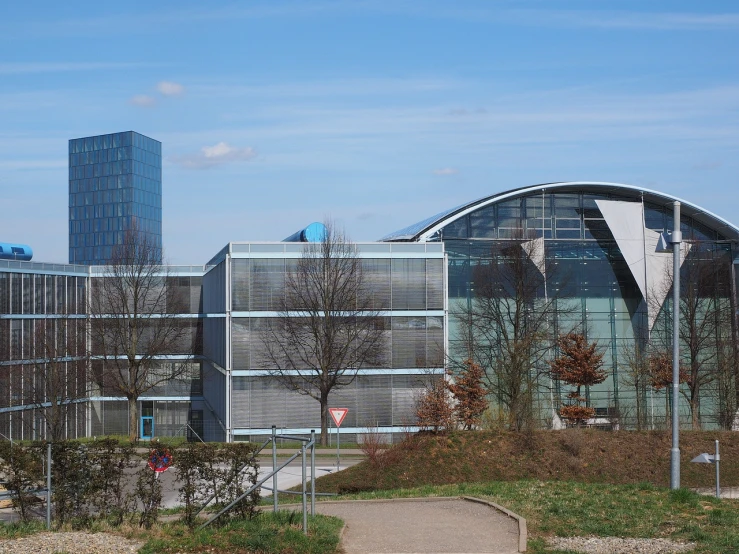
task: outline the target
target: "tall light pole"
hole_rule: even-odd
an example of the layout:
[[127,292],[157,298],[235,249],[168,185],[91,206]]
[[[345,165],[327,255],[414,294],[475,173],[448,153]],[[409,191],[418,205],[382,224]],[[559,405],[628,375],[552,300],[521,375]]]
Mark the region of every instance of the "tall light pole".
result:
[[673,248],[673,371],[672,394],[672,436],[670,488],[674,490],[680,488],[680,460],[679,437],[679,419],[678,406],[680,377],[679,342],[680,284],[680,263],[681,245],[680,214],[680,202],[675,201],[673,205],[673,215],[674,223],[671,241]]

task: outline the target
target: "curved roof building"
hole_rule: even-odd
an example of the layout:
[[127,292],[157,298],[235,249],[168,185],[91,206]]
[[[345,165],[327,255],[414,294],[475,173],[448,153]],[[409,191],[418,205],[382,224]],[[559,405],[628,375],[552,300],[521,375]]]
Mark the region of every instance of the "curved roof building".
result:
[[[682,417],[694,426],[731,426],[735,404],[725,401],[737,390],[732,373],[736,364],[737,323],[736,318],[737,279],[732,260],[739,262],[739,227],[694,204],[661,192],[628,185],[602,182],[566,182],[541,184],[497,193],[450,209],[383,237],[382,241],[444,242],[448,261],[449,352],[454,360],[472,358],[486,370],[488,383],[510,427],[527,412],[555,426],[561,424],[557,415],[564,404],[582,403],[604,417],[591,419],[590,423],[638,427],[666,425],[665,388],[648,363],[671,350],[672,252],[664,249],[663,235],[673,230],[673,202],[681,202],[682,261],[681,270],[681,357],[688,376]],[[550,377],[549,362],[559,354],[556,338],[572,330],[597,343],[608,375],[604,382],[577,390]],[[520,348],[528,350],[521,359]]]
[[[447,210],[383,237],[381,241],[405,241],[422,242],[437,241],[442,238],[441,229],[456,223],[447,230],[447,238],[451,238],[450,233],[457,233],[453,238],[460,238],[464,233],[462,222],[471,214],[484,215],[484,209],[502,203],[508,203],[516,199],[538,197],[551,197],[575,194],[584,196],[584,204],[588,205],[597,199],[630,202],[642,202],[652,210],[662,211],[666,208],[671,214],[673,201],[680,201],[682,205],[682,217],[691,219],[698,224],[712,229],[723,238],[735,241],[739,240],[739,228],[720,217],[694,204],[665,193],[624,184],[604,182],[562,182],[558,183],[548,183],[514,189],[484,197]],[[464,238],[490,238],[489,233],[471,228]],[[534,202],[527,203],[535,209]]]

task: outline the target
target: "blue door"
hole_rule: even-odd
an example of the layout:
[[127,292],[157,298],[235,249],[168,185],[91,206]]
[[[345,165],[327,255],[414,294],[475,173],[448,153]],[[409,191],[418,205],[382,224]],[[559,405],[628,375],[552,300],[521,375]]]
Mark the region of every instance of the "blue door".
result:
[[153,416],[142,416],[140,425],[141,427],[140,432],[140,436],[142,440],[150,440],[154,435],[154,420]]

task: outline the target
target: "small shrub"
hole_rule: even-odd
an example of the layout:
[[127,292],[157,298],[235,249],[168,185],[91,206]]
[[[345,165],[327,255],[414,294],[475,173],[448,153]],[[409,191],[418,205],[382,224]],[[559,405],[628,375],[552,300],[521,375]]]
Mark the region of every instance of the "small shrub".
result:
[[674,490],[670,490],[669,495],[670,501],[674,503],[683,504],[693,507],[698,505],[699,495],[696,493],[688,489],[681,488]]
[[12,505],[23,523],[28,523],[32,519],[31,506],[39,500],[27,491],[42,487],[43,474],[41,458],[39,449],[2,441],[0,445],[0,472],[6,477],[6,489],[13,494]]
[[359,447],[372,465],[380,465],[381,455],[387,447],[387,444],[384,439],[383,435],[375,425],[367,428],[366,432],[362,434],[362,440],[359,444]]
[[156,473],[147,466],[145,466],[137,472],[137,478],[135,490],[136,497],[141,504],[141,511],[139,521],[139,526],[149,529],[157,522],[162,498],[162,488]]

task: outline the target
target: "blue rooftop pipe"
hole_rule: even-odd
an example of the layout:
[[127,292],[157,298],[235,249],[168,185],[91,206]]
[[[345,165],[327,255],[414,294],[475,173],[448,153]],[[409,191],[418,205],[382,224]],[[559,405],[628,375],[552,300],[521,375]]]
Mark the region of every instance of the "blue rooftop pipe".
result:
[[283,240],[282,242],[321,242],[326,238],[327,230],[324,224],[319,222],[313,222],[305,228],[291,235]]
[[33,252],[30,246],[18,244],[4,243],[0,243],[0,259],[10,260],[31,261],[33,254]]

